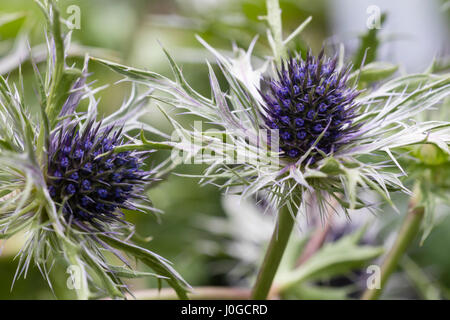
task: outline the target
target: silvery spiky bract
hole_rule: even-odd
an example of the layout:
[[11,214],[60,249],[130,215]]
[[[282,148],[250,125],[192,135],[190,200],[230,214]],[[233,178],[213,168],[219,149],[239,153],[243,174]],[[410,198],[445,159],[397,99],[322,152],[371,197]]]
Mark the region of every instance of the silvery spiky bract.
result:
[[[264,108],[266,112],[264,119],[268,128],[279,131],[279,145],[285,156],[295,159],[306,153],[309,148],[313,145],[322,132],[324,136],[318,141],[316,148],[327,154],[335,152],[341,145],[346,143],[356,131],[358,127],[351,124],[356,116],[358,106],[354,101],[359,92],[348,86],[347,81],[350,68],[336,70],[337,58],[331,59],[324,57],[322,51],[317,58],[309,53],[304,61],[299,57],[292,57],[285,61],[277,71],[277,78],[266,80],[268,88],[262,95],[266,104]],[[308,160],[312,161],[322,157],[319,153],[312,151]]]

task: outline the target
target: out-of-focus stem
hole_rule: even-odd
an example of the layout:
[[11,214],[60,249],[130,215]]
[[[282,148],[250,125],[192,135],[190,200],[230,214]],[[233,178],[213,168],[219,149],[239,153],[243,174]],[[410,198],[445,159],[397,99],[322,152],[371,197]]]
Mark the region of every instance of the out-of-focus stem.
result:
[[300,266],[316,253],[322,246],[331,228],[332,224],[333,212],[329,208],[329,214],[325,221],[324,225],[317,226],[316,230],[306,245],[298,260],[296,266]]
[[420,197],[420,190],[417,185],[414,190],[414,193],[410,201],[408,212],[403,223],[393,246],[386,257],[381,267],[380,289],[367,289],[362,296],[362,300],[375,300],[379,298],[389,278],[396,268],[400,260],[407,249],[416,236],[419,231],[424,214],[424,208],[418,205]]
[[[251,294],[251,290],[247,288],[223,287],[194,287],[190,293],[188,293],[188,298],[191,300],[245,300],[250,299]],[[135,298],[138,300],[174,300],[178,299],[177,293],[171,288],[164,288],[160,290],[156,289],[141,290],[132,293],[132,295],[128,294],[126,298],[130,299]]]
[[268,295],[281,260],[292,231],[295,221],[295,214],[291,213],[287,206],[284,206],[280,211],[278,215],[278,223],[274,231],[265,256],[257,277],[257,279],[252,292],[252,299],[266,299]]
[[440,293],[441,289],[432,282],[425,273],[412,259],[405,255],[400,262],[400,265],[416,288],[418,293],[422,299],[429,300],[439,300],[441,295]]

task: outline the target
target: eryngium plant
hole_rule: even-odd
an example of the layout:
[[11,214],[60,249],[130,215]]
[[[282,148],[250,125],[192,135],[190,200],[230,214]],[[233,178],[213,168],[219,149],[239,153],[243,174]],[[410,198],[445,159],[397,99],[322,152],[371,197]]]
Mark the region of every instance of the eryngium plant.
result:
[[[38,68],[33,62],[36,84],[39,90],[40,116],[33,116],[23,100],[22,83],[12,85],[0,75],[0,238],[7,239],[19,233],[24,233],[26,241],[19,254],[19,264],[15,278],[25,274],[33,262],[52,286],[50,272],[57,259],[63,257],[72,274],[73,287],[78,297],[83,299],[95,296],[123,297],[128,290],[122,279],[150,275],[164,280],[175,289],[180,298],[185,298],[188,286],[166,259],[146,249],[133,244],[134,226],[125,220],[123,213],[154,211],[143,191],[152,179],[153,173],[148,170],[144,161],[150,151],[136,151],[130,131],[149,127],[137,120],[141,116],[148,101],[147,97],[138,95],[134,86],[130,98],[117,111],[101,121],[97,122],[97,101],[94,97],[95,90],[86,84],[87,70],[87,57],[83,70],[67,67],[65,63],[65,48],[61,30],[58,10],[52,4],[38,2],[47,18],[51,31],[48,37],[48,56],[46,74],[43,78]],[[156,273],[141,272],[134,270],[127,256],[141,261]],[[80,112],[76,109],[83,98],[88,102],[87,112]],[[70,33],[64,41],[70,44]]]

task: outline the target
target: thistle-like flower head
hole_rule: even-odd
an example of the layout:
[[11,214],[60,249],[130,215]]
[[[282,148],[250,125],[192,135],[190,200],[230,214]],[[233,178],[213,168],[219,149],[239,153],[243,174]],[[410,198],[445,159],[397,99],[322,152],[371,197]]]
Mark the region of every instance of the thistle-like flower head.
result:
[[[169,105],[196,115],[217,126],[217,131],[206,133],[199,127],[189,128],[179,123],[174,117],[168,116],[177,133],[174,140],[163,142],[179,158],[191,160],[209,165],[202,175],[202,183],[218,184],[228,191],[231,187],[242,188],[238,192],[244,197],[263,195],[272,208],[279,209],[289,204],[293,211],[306,211],[308,195],[315,196],[320,214],[328,202],[335,200],[344,210],[375,207],[361,195],[368,191],[374,191],[394,207],[390,194],[393,190],[410,193],[401,180],[405,173],[397,158],[402,156],[402,147],[429,142],[446,148],[448,139],[444,123],[437,121],[412,123],[409,119],[437,104],[448,95],[450,88],[448,75],[439,76],[431,74],[410,75],[390,80],[376,86],[365,87],[363,82],[358,85],[366,89],[363,95],[348,83],[357,84],[360,79],[391,75],[383,65],[372,64],[352,72],[351,67],[339,67],[335,59],[326,58],[322,53],[315,58],[309,53],[304,61],[298,55],[281,62],[280,67],[268,70],[280,57],[274,52],[274,59],[261,60],[254,57],[260,68],[254,69],[252,65],[252,51],[256,42],[256,37],[247,51],[235,47],[235,57],[225,57],[200,38],[201,43],[214,55],[228,86],[227,91],[223,91],[212,67],[208,64],[212,96],[207,98],[194,90],[182,75],[181,69],[166,51],[175,76],[175,81],[157,74],[104,61],[99,61],[119,73],[163,92],[165,96],[155,96],[159,101],[166,99]],[[274,138],[278,131],[279,139]]]
[[[125,213],[130,214],[139,212],[150,213],[155,211],[144,191],[161,171],[155,168],[151,172],[143,170],[145,157],[153,150],[138,141],[134,134],[140,130],[142,138],[149,130],[148,126],[138,119],[147,112],[148,92],[139,95],[137,85],[133,85],[129,98],[117,110],[97,123],[98,101],[95,96],[96,90],[87,83],[89,59],[87,55],[82,69],[67,66],[65,44],[70,43],[70,35],[63,36],[59,11],[52,1],[37,1],[47,20],[50,32],[47,38],[48,49],[46,74],[42,75],[37,65],[31,60],[39,93],[39,117],[31,117],[30,108],[24,101],[23,83],[13,84],[0,75],[0,238],[7,239],[21,232],[26,232],[26,242],[20,250],[18,268],[14,279],[25,275],[33,261],[51,286],[50,273],[55,263],[62,258],[69,267],[68,272],[77,272],[75,294],[80,299],[86,299],[92,296],[105,295],[112,297],[124,297],[128,289],[123,278],[152,275],[166,282],[184,299],[189,286],[164,258],[147,249],[134,244],[135,225],[120,218]],[[151,268],[155,273],[139,273],[129,262],[129,258],[135,258]],[[78,109],[81,101],[87,101],[87,109],[81,113]]]
[[[354,101],[359,92],[347,85],[348,69],[336,71],[336,58],[330,59],[323,56],[322,51],[317,58],[308,53],[306,60],[292,57],[283,64],[277,73],[278,78],[267,81],[269,91],[262,95],[266,105],[264,119],[266,124],[270,129],[279,130],[279,145],[285,156],[295,159],[306,153],[317,140],[316,148],[326,154],[332,153],[338,149],[340,145],[346,142],[352,133],[356,132],[357,126],[351,125],[358,105]],[[317,151],[312,151],[309,157],[310,161],[321,156]],[[322,137],[318,139],[322,132]]]
[[47,183],[50,195],[55,202],[62,205],[62,212],[67,220],[85,229],[88,224],[99,229],[103,229],[101,224],[116,221],[121,221],[119,214],[121,209],[135,209],[130,200],[138,198],[143,189],[144,184],[149,181],[149,172],[141,170],[142,161],[145,154],[134,151],[128,151],[117,153],[113,152],[114,147],[122,145],[121,129],[114,132],[112,126],[101,129],[101,123],[95,125],[91,121],[81,134],[76,127],[62,128],[53,135],[48,157],[48,164]]

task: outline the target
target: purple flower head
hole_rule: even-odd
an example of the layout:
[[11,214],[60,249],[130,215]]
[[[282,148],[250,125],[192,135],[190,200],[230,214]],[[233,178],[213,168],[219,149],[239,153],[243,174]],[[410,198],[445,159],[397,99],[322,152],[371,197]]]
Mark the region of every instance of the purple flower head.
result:
[[[315,148],[327,153],[334,152],[347,140],[342,138],[351,136],[360,127],[352,123],[358,108],[355,99],[359,92],[355,89],[348,86],[346,81],[350,68],[344,68],[340,71],[336,70],[336,58],[331,59],[325,57],[322,51],[316,58],[309,53],[304,61],[301,57],[291,57],[283,62],[277,73],[277,78],[268,79],[268,92],[263,94],[267,112],[264,116],[265,123],[269,128],[280,130],[280,148],[286,157],[295,160],[301,157],[314,143],[323,132],[323,134]],[[310,154],[310,159],[320,160],[321,154],[314,150]],[[279,107],[278,101],[281,101],[284,108]]]
[[113,148],[123,144],[121,134],[121,130],[113,131],[113,127],[101,128],[101,124],[90,122],[81,134],[76,127],[62,127],[51,136],[51,143],[48,158],[48,166],[47,183],[50,195],[57,205],[62,207],[62,212],[65,218],[85,230],[102,229],[101,223],[109,223],[115,221],[123,222],[120,218],[121,214],[120,209],[133,209],[132,200],[140,199],[138,192],[149,179],[149,173],[141,169],[146,152],[128,151],[114,154]]

